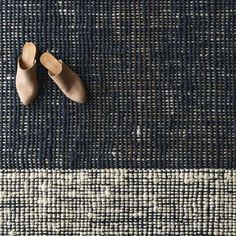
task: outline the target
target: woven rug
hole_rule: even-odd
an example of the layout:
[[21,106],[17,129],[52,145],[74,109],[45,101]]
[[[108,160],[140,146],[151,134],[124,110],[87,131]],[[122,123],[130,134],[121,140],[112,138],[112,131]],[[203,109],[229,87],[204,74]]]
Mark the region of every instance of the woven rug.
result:
[[[0,236],[44,236],[49,235],[120,236],[185,235],[202,236],[207,235],[236,236],[236,68],[235,64],[236,48],[236,0],[126,0],[122,1],[106,0],[49,0],[2,0],[0,4],[0,199]],[[65,62],[82,77],[89,91],[89,100],[85,105],[76,104],[67,99],[49,77],[43,67],[38,65],[39,96],[31,106],[27,108],[21,105],[15,89],[16,61],[26,40],[37,44],[41,52],[48,50]]]

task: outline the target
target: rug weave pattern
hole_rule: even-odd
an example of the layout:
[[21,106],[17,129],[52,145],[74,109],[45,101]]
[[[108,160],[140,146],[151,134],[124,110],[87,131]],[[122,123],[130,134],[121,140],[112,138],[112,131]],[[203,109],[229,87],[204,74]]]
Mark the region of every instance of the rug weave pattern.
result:
[[0,174],[0,204],[6,206],[0,212],[0,235],[5,235],[9,232],[18,235],[26,235],[55,236],[59,235],[92,236],[103,235],[107,236],[130,235],[134,236],[173,235],[221,235],[234,236],[236,232],[236,216],[235,212],[236,200],[236,171],[218,169],[214,170],[201,169],[197,170],[147,170],[111,169],[93,170],[63,171],[54,170],[50,171],[44,170],[8,171]]
[[[5,1],[0,6],[2,23],[0,44],[1,48],[0,68],[1,82],[0,91],[1,101],[0,105],[1,151],[0,168],[106,168],[110,167],[151,168],[235,168],[236,143],[235,122],[235,17],[235,1],[128,1],[40,1],[36,3],[32,1]],[[14,77],[16,69],[16,61],[24,41],[35,41],[42,52],[48,50],[67,63],[81,76],[88,88],[90,96],[89,101],[86,105],[80,105],[70,102],[53,83],[44,70],[39,65],[40,96],[28,110],[22,107],[16,94]]]
[[[236,181],[235,177],[236,163],[236,68],[235,64],[236,0],[101,0],[44,0],[0,0],[0,193],[0,236],[89,235],[129,235],[144,236],[161,235],[202,236],[207,235],[236,236]],[[34,41],[42,53],[48,50],[78,73],[87,86],[89,94],[88,102],[83,105],[74,103],[64,96],[42,67],[38,64],[39,96],[28,109],[21,105],[15,89],[16,62],[25,41]]]

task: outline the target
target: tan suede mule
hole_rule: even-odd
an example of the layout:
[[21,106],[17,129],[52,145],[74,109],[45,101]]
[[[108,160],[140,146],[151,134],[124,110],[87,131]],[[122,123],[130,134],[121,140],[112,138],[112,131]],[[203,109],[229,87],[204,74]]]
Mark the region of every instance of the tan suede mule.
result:
[[40,57],[41,64],[48,69],[48,73],[49,75],[62,91],[67,97],[73,101],[81,103],[85,103],[85,102],[87,98],[86,88],[85,88],[84,84],[78,75],[69,68],[63,61],[59,60],[58,60],[51,54],[47,52]]
[[36,73],[36,59],[37,49],[35,44],[31,43],[25,43],[24,47],[23,48],[21,57],[18,60],[18,64],[16,78],[16,88],[19,96],[22,103],[27,106],[28,105],[37,97],[38,93],[38,83]]

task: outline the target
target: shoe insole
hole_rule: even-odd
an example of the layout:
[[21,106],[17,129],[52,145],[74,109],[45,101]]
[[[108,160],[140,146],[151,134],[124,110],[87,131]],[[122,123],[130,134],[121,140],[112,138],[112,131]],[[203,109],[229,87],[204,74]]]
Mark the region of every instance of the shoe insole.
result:
[[22,57],[22,67],[25,69],[31,68],[34,65],[37,51],[37,49],[35,45],[36,44],[30,43],[25,43],[24,48],[23,46]]
[[60,74],[62,69],[62,65],[60,61],[59,61],[51,54],[47,52],[41,55],[43,56],[40,57],[40,61],[42,65],[48,69],[48,71],[54,75],[56,75]]

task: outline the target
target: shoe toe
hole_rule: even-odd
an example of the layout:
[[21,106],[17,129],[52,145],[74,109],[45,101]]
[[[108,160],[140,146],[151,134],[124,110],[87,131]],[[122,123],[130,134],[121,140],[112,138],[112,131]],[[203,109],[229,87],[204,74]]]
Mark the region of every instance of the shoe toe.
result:
[[38,88],[37,87],[33,87],[29,86],[31,87],[24,86],[24,89],[22,89],[22,86],[17,86],[17,91],[20,98],[21,103],[26,106],[30,105],[36,97],[38,92]]

